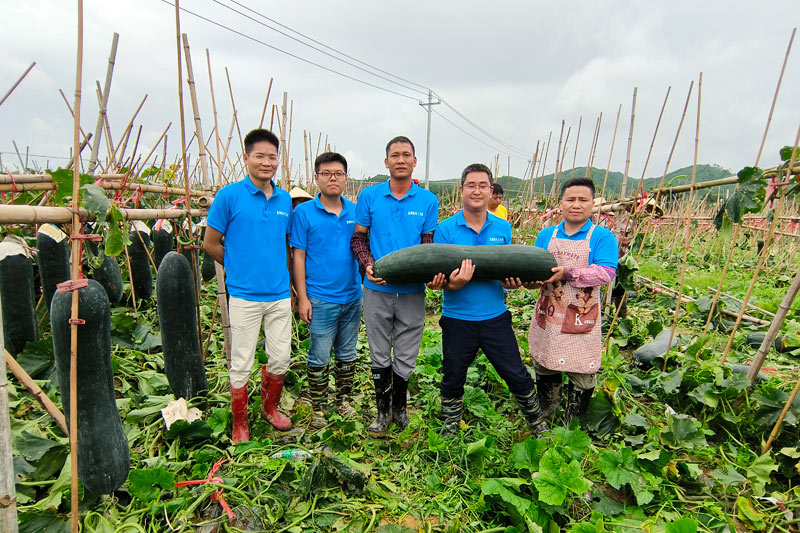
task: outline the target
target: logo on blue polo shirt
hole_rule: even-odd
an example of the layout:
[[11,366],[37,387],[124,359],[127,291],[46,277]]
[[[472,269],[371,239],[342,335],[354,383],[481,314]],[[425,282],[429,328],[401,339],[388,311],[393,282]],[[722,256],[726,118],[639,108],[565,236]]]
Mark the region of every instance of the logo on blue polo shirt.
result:
[[277,212],[276,210],[276,214],[279,215],[287,217],[289,217],[289,214],[286,212],[278,210]]
[[408,211],[407,215],[408,214],[410,216],[420,216],[420,217],[424,216],[424,214],[423,212],[413,211]]
[[355,220],[346,220],[346,224],[355,224]]
[[502,237],[490,237],[489,240],[491,242],[504,242],[504,238]]

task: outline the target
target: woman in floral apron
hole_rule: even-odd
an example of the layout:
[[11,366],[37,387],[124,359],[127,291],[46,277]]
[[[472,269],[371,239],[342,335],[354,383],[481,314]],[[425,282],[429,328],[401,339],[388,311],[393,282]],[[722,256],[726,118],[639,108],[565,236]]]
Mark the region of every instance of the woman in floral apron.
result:
[[590,219],[593,205],[594,183],[585,177],[568,180],[561,188],[560,203],[563,220],[559,225],[544,228],[538,235],[534,245],[552,252],[557,262],[550,279],[532,285],[541,289],[530,327],[529,346],[534,359],[539,399],[545,417],[550,420],[561,402],[562,372],[567,374],[569,383],[566,416],[566,423],[585,414],[596,383],[596,375],[600,368],[602,345],[600,301],[602,286],[609,285],[615,276],[618,257],[618,244],[611,230],[593,225]]

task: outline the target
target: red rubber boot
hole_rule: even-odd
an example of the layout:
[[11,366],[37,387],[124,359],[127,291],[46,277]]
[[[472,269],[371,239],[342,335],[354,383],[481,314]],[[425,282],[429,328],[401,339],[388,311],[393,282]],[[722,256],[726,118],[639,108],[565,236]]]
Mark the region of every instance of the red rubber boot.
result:
[[262,368],[261,393],[262,404],[260,412],[261,416],[276,428],[281,431],[287,431],[292,429],[292,423],[290,419],[281,413],[277,409],[281,397],[285,375],[278,375],[270,373],[266,370],[266,364]]
[[246,383],[244,386],[236,388],[231,385],[230,388],[233,419],[232,440],[234,444],[244,441],[250,441],[249,437],[248,414],[247,410],[248,402],[248,387]]

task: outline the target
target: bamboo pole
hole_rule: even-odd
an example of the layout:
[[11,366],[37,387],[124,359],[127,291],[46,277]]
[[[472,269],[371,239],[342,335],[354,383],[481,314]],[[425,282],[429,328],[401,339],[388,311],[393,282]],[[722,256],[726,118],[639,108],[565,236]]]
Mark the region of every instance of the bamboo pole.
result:
[[273,78],[271,77],[268,85],[267,92],[262,111],[261,117],[259,123],[259,128],[263,128],[263,126],[266,110],[268,106],[269,99],[273,82]]
[[[73,216],[77,216],[83,220],[88,221],[94,220],[94,216],[83,208],[76,210],[65,207],[60,207],[0,204],[0,224],[24,224],[35,225],[47,223],[66,223],[71,221]],[[201,217],[207,215],[207,209],[192,209],[189,214],[183,209],[142,209],[118,208],[126,220],[152,220],[160,218],[175,219],[186,216],[195,217]]]
[[[12,533],[17,533],[18,529],[15,482],[11,444],[11,437],[10,414],[8,398],[8,383],[6,375],[5,357],[0,365],[0,531]],[[2,309],[0,305],[0,339],[4,338],[2,322]]]
[[666,93],[665,97],[654,131],[652,140],[649,148],[640,180],[637,189],[637,193],[643,189],[643,184],[650,159],[664,113],[671,90],[671,86],[669,86]]
[[591,175],[590,175],[596,151],[600,128],[602,121],[602,111],[596,120],[596,124],[589,153],[589,157],[586,166],[584,178],[591,178]]
[[64,415],[61,411],[19,364],[11,354],[5,349],[5,363],[16,378],[31,394],[39,403],[45,411],[55,422],[65,435],[69,433]]
[[106,111],[115,62],[115,58],[119,39],[119,34],[115,32],[112,38],[112,43],[104,86],[99,113],[97,123],[95,129],[95,141],[93,145],[88,168],[89,173],[94,172],[99,152],[99,148]]
[[3,96],[0,100],[0,105],[2,105],[5,101],[13,92],[17,87],[24,79],[27,75],[33,68],[36,64],[36,62],[32,62],[28,67],[7,92]]
[[238,114],[234,99],[231,82],[229,74],[227,67],[225,67],[225,71],[227,83],[228,88],[232,107],[234,120],[240,143],[241,151],[242,155],[245,153],[245,149],[240,127],[238,120]]
[[582,116],[579,116],[579,124],[576,139],[576,143],[573,155],[573,159],[571,172],[570,179],[574,178],[575,172],[575,168],[577,157],[577,152],[578,152],[580,136],[582,127]]
[[220,152],[222,141],[219,133],[218,120],[213,81],[210,59],[210,52],[206,48],[207,67],[211,100],[214,124],[217,170],[217,177],[215,187],[218,189],[221,185],[223,170],[223,165]]
[[[185,196],[185,190],[181,190],[173,187],[161,186],[150,184],[143,184],[132,182],[127,183],[102,181],[97,185],[104,189],[109,190],[125,190],[174,196],[178,195]],[[4,183],[0,177],[0,192],[25,191],[48,191],[56,189],[56,185],[51,182],[31,183]],[[192,189],[190,194],[194,198],[204,198],[208,199],[208,192]]]
[[308,144],[308,140],[306,134],[306,130],[303,130],[304,148],[305,167],[306,173],[306,187],[310,182],[311,178],[310,171],[309,157],[308,152],[309,149]]
[[198,147],[202,177],[203,188],[208,190],[209,186],[208,168],[206,160],[206,143],[205,145],[197,98],[194,77],[189,44],[187,34],[183,33],[182,38],[186,62],[187,80],[194,118],[196,136],[198,140]]
[[[70,425],[69,430],[71,473],[71,505],[70,512],[72,533],[78,533],[80,512],[79,507],[78,476],[78,447],[77,362],[78,323],[79,315],[79,290],[72,290],[70,329],[70,368],[69,403]],[[74,205],[80,205],[80,124],[83,46],[83,0],[78,0],[77,48],[77,56],[73,132],[73,185],[72,196]],[[78,280],[81,276],[82,241],[74,238],[71,242],[71,280]],[[72,213],[72,235],[78,235],[83,233],[81,218],[77,212]]]
[[771,432],[767,441],[762,448],[761,455],[766,454],[770,449],[775,438],[776,438],[785,417],[792,405],[800,389],[800,380],[799,378],[796,384],[776,422]]
[[[684,233],[683,239],[684,247],[678,293],[680,296],[684,287],[687,264],[690,239],[691,220],[691,216],[693,209],[694,189],[690,194],[686,209]],[[696,176],[699,146],[699,136],[702,95],[702,72],[700,72],[698,80],[697,101],[696,130],[694,149],[694,154],[691,183],[694,185],[696,180]],[[672,346],[672,342],[674,337],[681,306],[681,299],[677,298],[669,340],[666,346]],[[668,358],[665,356],[662,372],[666,371]]]
[[605,191],[608,177],[610,170],[617,132],[621,114],[622,104],[619,104],[618,111],[616,118],[615,124],[610,150],[607,167],[605,172],[603,184],[600,195],[602,198],[605,194]]
[[625,169],[623,176],[619,198],[624,198],[626,193],[626,187],[630,166],[630,161],[632,146],[632,141],[635,119],[635,112],[638,87],[634,87],[632,102],[631,117],[627,150]]

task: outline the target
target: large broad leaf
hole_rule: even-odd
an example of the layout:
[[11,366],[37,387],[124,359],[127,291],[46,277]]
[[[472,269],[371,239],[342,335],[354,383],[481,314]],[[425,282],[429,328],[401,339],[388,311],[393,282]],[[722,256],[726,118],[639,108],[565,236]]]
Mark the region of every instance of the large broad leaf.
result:
[[490,449],[494,443],[494,439],[491,437],[485,437],[479,440],[468,444],[466,452],[468,456],[485,458],[491,455]]
[[746,470],[747,477],[753,487],[753,493],[758,496],[764,495],[765,489],[765,485],[770,482],[771,472],[779,470],[771,453],[758,456]]
[[532,507],[535,507],[534,502],[521,496],[518,492],[520,487],[526,484],[525,480],[517,478],[487,478],[481,485],[481,491],[484,496],[489,495],[498,496],[506,505],[514,510],[520,517],[524,517],[528,515]]
[[684,517],[666,525],[666,533],[696,533],[698,530],[698,522],[692,518]]
[[533,439],[529,437],[522,442],[516,444],[512,447],[511,456],[511,462],[515,469],[526,469],[532,472],[538,470],[540,460],[542,455],[549,447],[547,441],[540,439]]
[[154,468],[152,469],[136,469],[131,471],[129,475],[130,489],[131,495],[145,503],[156,500],[163,491],[170,491],[174,490],[175,477],[173,473],[169,472],[162,468]]
[[543,456],[540,462],[540,469],[533,481],[539,493],[539,499],[543,502],[552,505],[561,505],[564,501],[568,491],[583,493],[589,490],[592,482],[585,478],[579,463],[575,460],[567,464],[557,450],[549,449]]
[[[773,426],[789,398],[789,393],[777,388],[773,385],[769,384],[765,384],[752,395],[758,404],[758,409],[753,418],[759,423],[766,426]],[[797,424],[800,419],[800,395],[797,395],[790,408],[787,412],[783,421],[783,425],[792,426]]]
[[619,452],[612,450],[607,450],[598,458],[597,465],[599,469],[606,477],[610,485],[619,490],[623,485],[628,484],[636,496],[638,505],[644,505],[652,501],[654,494],[649,490],[650,486],[638,464],[637,458],[631,447],[623,447]]
[[606,392],[601,390],[599,393],[593,395],[586,413],[583,419],[588,429],[594,432],[600,437],[610,434],[615,429],[619,426],[620,422],[614,411],[613,406]]
[[[67,169],[58,169],[54,171],[49,170],[47,171],[52,177],[52,181],[56,187],[53,196],[54,204],[58,206],[62,205],[65,198],[72,196],[73,188],[73,170]],[[80,186],[94,181],[92,177],[82,173],[79,178]]]
[[591,438],[579,429],[571,429],[561,426],[552,428],[552,436],[553,444],[561,447],[561,451],[570,459],[581,459],[585,454],[588,447],[591,443]]
[[442,436],[436,431],[432,429],[429,429],[427,435],[427,439],[429,450],[434,451],[440,451],[446,448],[446,443]]
[[68,533],[71,531],[69,518],[63,515],[58,515],[54,512],[39,513],[20,512],[18,516],[18,533],[40,533],[44,532],[51,533]]
[[764,519],[767,515],[757,511],[748,498],[744,496],[739,496],[736,501],[737,518],[743,522],[747,527],[749,529],[757,531],[765,531],[767,525]]
[[19,437],[13,439],[13,448],[17,454],[21,455],[28,461],[38,461],[49,449],[63,445],[58,442],[46,439],[33,435],[24,430]]
[[718,230],[722,229],[726,215],[733,223],[741,224],[744,216],[749,213],[760,212],[763,208],[765,200],[767,182],[763,176],[763,171],[757,167],[746,167],[738,172],[738,186],[734,192],[728,199],[714,219],[714,223]]
[[33,378],[37,378],[47,370],[51,370],[54,365],[54,356],[52,339],[47,338],[41,340],[27,343],[23,351],[17,355],[16,359],[20,366]]
[[95,216],[98,222],[104,221],[107,213],[111,205],[110,201],[107,197],[104,189],[97,185],[92,183],[81,186],[81,205],[90,213]]
[[183,442],[190,444],[204,441],[209,439],[214,432],[205,420],[196,420],[190,423],[183,420],[175,420],[165,434],[165,438],[172,439],[178,438]]
[[478,418],[483,419],[490,418],[497,415],[492,402],[486,392],[479,388],[469,386],[465,386],[464,391],[464,404],[469,412]]
[[661,430],[661,439],[663,444],[676,448],[690,448],[703,447],[708,446],[700,423],[692,418],[683,416],[674,416],[667,413],[667,427]]

